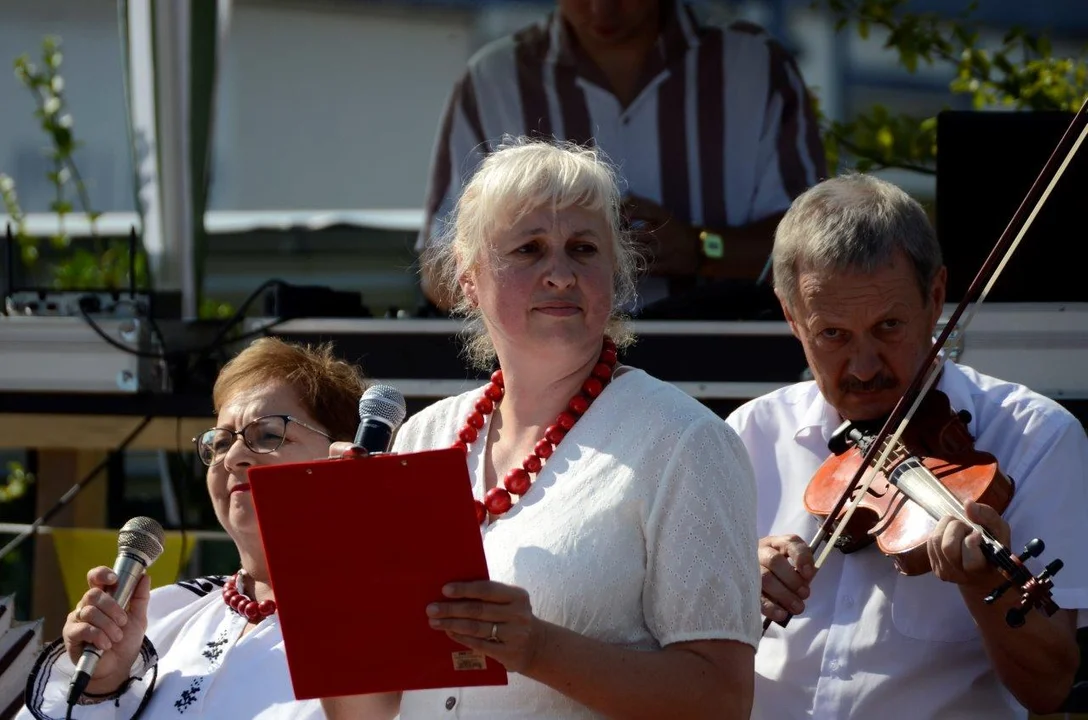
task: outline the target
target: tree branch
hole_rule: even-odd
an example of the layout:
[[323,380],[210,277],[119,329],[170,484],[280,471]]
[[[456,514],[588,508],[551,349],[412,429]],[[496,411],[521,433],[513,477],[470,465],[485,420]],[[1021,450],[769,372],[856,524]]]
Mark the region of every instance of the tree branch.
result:
[[875,156],[832,129],[828,129],[825,134],[830,136],[833,140],[853,154],[857,156],[870,161],[879,166],[880,169],[887,168],[896,168],[931,175],[936,175],[936,169],[927,166],[917,165],[912,163],[895,161],[889,162],[884,159]]

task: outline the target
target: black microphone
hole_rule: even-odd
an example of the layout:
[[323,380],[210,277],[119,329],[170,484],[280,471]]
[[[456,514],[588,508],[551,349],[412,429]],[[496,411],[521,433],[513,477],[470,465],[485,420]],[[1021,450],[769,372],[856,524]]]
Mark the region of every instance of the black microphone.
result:
[[[140,579],[146,570],[163,552],[164,531],[159,523],[149,517],[137,517],[129,520],[120,530],[118,540],[118,554],[113,567],[117,580],[110,595],[122,608],[126,608]],[[75,706],[87,687],[102,653],[97,647],[91,644],[86,644],[70,685],[68,700],[69,707]]]
[[370,454],[387,452],[392,444],[393,435],[403,422],[406,416],[406,405],[402,393],[392,386],[378,384],[369,387],[359,400],[359,413],[360,423],[354,439],[354,444],[365,449]]

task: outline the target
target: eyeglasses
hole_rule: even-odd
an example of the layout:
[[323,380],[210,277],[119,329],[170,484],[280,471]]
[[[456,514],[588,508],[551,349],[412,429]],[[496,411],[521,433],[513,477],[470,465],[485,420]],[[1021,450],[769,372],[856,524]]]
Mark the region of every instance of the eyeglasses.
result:
[[239,435],[248,449],[257,454],[267,454],[278,450],[283,444],[288,423],[292,422],[332,441],[328,434],[298,419],[288,415],[270,415],[254,419],[237,431],[216,427],[208,429],[193,439],[198,454],[203,463],[210,467],[222,461]]

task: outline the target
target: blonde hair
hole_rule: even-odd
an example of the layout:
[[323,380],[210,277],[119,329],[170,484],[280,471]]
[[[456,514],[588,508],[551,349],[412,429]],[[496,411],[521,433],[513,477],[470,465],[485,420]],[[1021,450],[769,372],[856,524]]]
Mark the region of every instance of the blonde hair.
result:
[[216,414],[238,393],[267,385],[282,384],[291,387],[310,416],[324,427],[334,440],[351,440],[357,427],[359,398],[368,386],[359,367],[335,357],[331,343],[313,346],[287,342],[277,338],[266,337],[257,339],[224,365],[217,377],[213,390],[213,403]]
[[437,265],[440,281],[457,301],[452,311],[466,318],[466,354],[475,366],[487,369],[494,361],[495,351],[484,327],[479,309],[472,306],[460,287],[460,277],[478,267],[481,257],[490,250],[496,234],[513,226],[526,215],[541,208],[559,210],[575,206],[602,213],[610,232],[616,264],[613,276],[612,317],[609,322],[608,333],[620,348],[630,344],[633,337],[619,308],[634,297],[636,276],[644,264],[632,240],[621,226],[621,197],[615,173],[600,150],[563,141],[508,137],[485,158],[462,192],[442,235],[423,256],[423,263]]

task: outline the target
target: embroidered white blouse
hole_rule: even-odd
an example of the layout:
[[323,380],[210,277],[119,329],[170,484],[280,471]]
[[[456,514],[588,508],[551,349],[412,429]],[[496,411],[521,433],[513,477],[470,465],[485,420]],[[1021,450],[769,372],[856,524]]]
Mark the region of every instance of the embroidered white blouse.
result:
[[[72,719],[123,720],[139,714],[151,718],[177,718],[279,720],[319,720],[325,717],[318,700],[298,701],[294,699],[278,618],[274,615],[240,638],[245,621],[222,602],[221,589],[227,578],[218,575],[156,589],[152,592],[144,648],[133,669],[134,680],[118,700],[74,707]],[[16,718],[65,718],[68,684],[75,671],[60,639],[45,649],[28,681],[28,706],[22,709]]]

